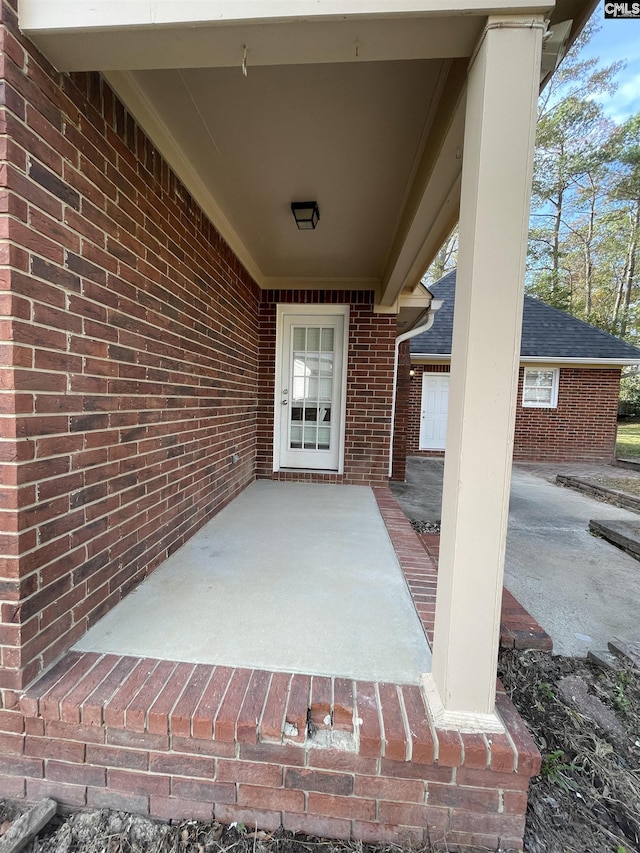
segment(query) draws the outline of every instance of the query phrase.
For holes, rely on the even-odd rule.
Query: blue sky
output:
[[[603,66],[622,59],[626,60],[626,68],[618,74],[619,86],[612,98],[608,96],[602,101],[605,113],[609,118],[617,123],[621,123],[634,114],[640,111],[640,19],[612,19],[604,20],[602,3],[594,11],[594,19],[600,23],[600,30],[582,52],[582,56],[598,56]]]

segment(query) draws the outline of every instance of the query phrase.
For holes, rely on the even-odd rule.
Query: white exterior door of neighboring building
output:
[[[450,374],[434,373],[423,373],[422,384],[422,393],[419,450],[445,450]]]
[[[340,471],[342,463],[344,436],[346,341],[348,318],[348,308],[344,306],[323,306],[320,310],[315,306],[298,306],[281,306],[278,320],[279,352],[276,389],[276,440],[275,468],[302,468],[316,470]]]

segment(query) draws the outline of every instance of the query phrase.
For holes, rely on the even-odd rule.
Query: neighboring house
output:
[[[376,841],[446,837],[450,846],[520,847],[529,779],[540,761],[495,681],[511,455],[515,338],[507,330],[519,328],[537,100],[565,42],[576,38],[593,8],[587,0],[492,0],[482,5],[456,0],[236,0],[114,3],[110,0],[0,0],[1,115],[0,580],[0,796],[38,798],[52,794],[70,805],[116,806],[167,818],[204,817]],[[226,717],[211,718],[210,691],[219,697],[224,672],[199,671],[185,687],[170,661],[123,660],[114,668],[68,651],[91,626],[256,478],[377,486],[386,502],[398,347],[431,309],[420,278],[458,217],[461,247],[454,359],[462,378],[450,400],[453,452],[445,470],[442,538],[436,601],[419,605],[434,622],[433,665],[418,689],[322,681],[315,707],[330,724],[355,729],[355,752],[313,748],[304,738],[312,705],[308,677],[236,670],[223,697]],[[410,549],[416,540],[399,510],[390,522]],[[268,684],[269,731],[257,728]],[[492,392],[491,430],[478,430]],[[299,575],[304,557],[292,552],[287,568]],[[109,704],[113,690],[129,699],[122,707]],[[413,567],[420,572],[427,555],[419,550]]]
[[[521,461],[611,461],[614,455],[620,378],[622,366],[640,365],[640,350],[609,334],[525,294],[524,302],[513,459]],[[445,449],[456,276],[455,269],[429,288],[435,299],[443,301],[430,330],[411,338],[411,364],[414,371],[410,395],[407,449],[408,454],[442,455]],[[488,405],[486,427],[491,428],[490,404]]]

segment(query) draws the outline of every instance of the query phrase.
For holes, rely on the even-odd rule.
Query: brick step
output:
[[[481,842],[485,847],[516,846],[521,842],[529,777],[539,771],[540,758],[528,732],[498,683],[497,708],[507,730],[504,734],[464,733],[437,728],[430,717],[421,687],[125,657],[72,652],[22,694],[18,708],[0,712],[4,759],[0,759],[0,795],[36,800],[49,795],[65,805],[119,808],[164,819],[233,820],[266,829],[284,828],[336,838],[358,838],[366,842],[446,840],[447,844]]]
[[[427,711],[420,686],[411,684],[399,685],[312,675],[295,674],[105,654],[72,652],[20,696],[20,708],[25,715],[45,721],[89,727],[101,726],[138,735],[150,734],[164,744],[173,738],[191,738],[219,743],[301,743],[313,748],[334,748],[373,757],[383,756],[394,760],[432,762],[441,754],[440,742],[426,723]]]

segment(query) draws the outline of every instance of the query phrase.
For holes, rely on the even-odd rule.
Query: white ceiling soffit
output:
[[[101,70],[261,287],[320,287],[376,289],[378,304],[392,308],[402,290],[414,287],[456,219],[459,199],[466,65],[484,25],[486,13],[500,8],[477,0],[296,0],[163,0],[19,0],[20,25],[59,70]],[[321,219],[315,231],[297,231],[289,203],[312,199],[318,201]],[[502,11],[533,11],[541,0],[508,0]],[[246,77],[241,71],[246,48]]]
[[[161,70],[107,76],[262,287],[332,287],[378,288],[409,198],[413,195],[429,132],[438,115],[441,91],[448,74],[449,62],[419,61],[252,67],[245,78],[238,68]],[[291,213],[290,202],[317,199],[321,217],[316,231],[298,232]],[[402,288],[400,280],[392,302]]]

